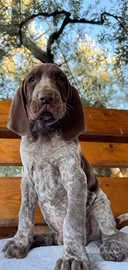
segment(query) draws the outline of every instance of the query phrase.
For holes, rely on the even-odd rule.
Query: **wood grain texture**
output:
[[[79,137],[80,141],[99,141],[99,138],[101,142],[106,141],[113,142],[122,142],[127,143],[128,141],[128,111],[126,110],[122,110],[110,109],[102,108],[84,107],[85,119],[87,130]],[[7,101],[3,100],[5,101],[0,101],[0,137],[3,138],[18,138],[18,135],[17,135],[10,131],[6,127],[8,119],[11,102],[12,101]]]
[[[128,135],[128,110],[122,110],[112,109],[100,108],[88,107],[84,107],[85,119],[87,130],[86,132],[91,132],[114,134],[124,134]],[[0,128],[6,128],[7,123],[11,104],[11,101],[0,100]]]
[[[12,227],[8,226],[10,227],[6,226],[4,227],[0,227],[0,239],[2,239],[6,238],[4,239],[14,237],[15,233],[16,235],[17,229],[19,227],[15,226],[14,227],[10,226]]]
[[[20,184],[21,178],[19,177],[0,177],[0,195],[1,193],[0,200],[0,227],[5,227],[9,226],[16,227],[18,223],[18,213],[20,208],[21,198]],[[111,205],[114,216],[116,217],[121,214],[126,213],[128,213],[128,178],[122,178],[104,177],[102,178],[98,177],[101,189],[105,192],[111,202]],[[37,207],[35,215],[35,223],[38,224],[45,224],[45,222],[38,205],[37,206]]]
[[[21,164],[20,151],[20,140],[18,139],[0,139],[0,165],[5,165],[10,166],[8,165],[14,166],[12,165],[16,166],[20,166],[22,163]]]
[[[18,213],[20,208],[21,200],[21,192],[20,187],[21,177],[0,177],[0,220],[0,226],[8,225],[9,226],[17,226],[18,222]],[[35,218],[35,223],[37,224],[44,223],[44,220],[42,214],[41,214],[39,206],[37,205],[36,209]]]
[[[84,154],[93,167],[128,167],[128,111],[124,110],[118,110],[99,108],[84,108],[87,130],[79,138],[83,154]],[[20,185],[21,178],[15,177],[0,177],[0,236],[2,231],[6,236],[9,232],[13,234],[17,228],[18,222],[18,214],[20,207],[21,200]],[[20,137],[9,130],[6,127],[8,119],[11,101],[0,101],[0,165],[14,166],[18,166],[22,165],[19,151],[20,147]],[[104,177],[99,179],[101,189],[106,193],[111,202],[111,206],[115,217],[121,214],[128,212],[128,178],[108,178]],[[37,206],[35,217],[35,224],[46,224],[43,218],[38,205]]]
[[[7,129],[6,125],[7,125],[9,114],[11,103],[11,101],[1,100],[0,101],[0,129],[2,130]]]
[[[96,133],[117,134],[128,135],[128,110],[120,110],[114,109],[98,108],[88,107],[84,107],[85,116],[85,120],[87,128],[87,131],[85,132]]]
[[[81,148],[83,153],[93,167],[128,167],[128,144],[117,143],[97,142],[80,142]]]
[[[122,178],[112,177],[100,177],[98,178],[100,186],[100,187],[107,196],[111,203],[111,207],[112,211],[113,212],[115,217],[119,216],[120,214],[118,213],[125,214],[123,213],[128,213],[128,178],[126,177]]]
[[[3,226],[5,227],[0,227],[0,239],[7,238],[15,237],[13,236],[16,234],[18,227],[19,226]],[[45,225],[35,225],[34,228],[34,234],[37,234],[48,233],[52,230],[46,225],[48,224],[43,224]]]
[[[104,142],[106,143],[96,142],[80,142],[82,151],[83,153],[86,157],[93,167],[128,167],[128,144],[116,143],[110,143]],[[0,139],[0,165],[14,166],[18,166],[22,165],[20,155],[20,140],[18,139]]]

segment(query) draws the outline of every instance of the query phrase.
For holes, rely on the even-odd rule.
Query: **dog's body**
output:
[[[77,137],[85,128],[84,115],[81,103],[76,89],[71,87],[65,75],[56,65],[50,64],[45,64],[37,67],[30,72],[23,83],[22,87],[17,90],[18,91],[12,103],[8,127],[22,136],[21,149],[21,155],[24,171],[21,184],[22,194],[22,199],[21,208],[19,214],[19,224],[17,233],[12,241],[9,241],[4,248],[5,255],[9,258],[17,257],[21,258],[26,256],[30,248],[36,247],[42,245],[51,245],[64,244],[64,249],[59,259],[56,264],[55,270],[87,270],[91,270],[92,268],[86,252],[85,245],[92,240],[102,239],[102,243],[100,250],[104,259],[118,261],[122,260],[128,251],[128,236],[120,232],[116,229],[116,224],[110,208],[110,204],[105,194],[99,188],[97,179],[94,174],[91,166],[81,152],[80,145]],[[41,209],[43,215],[48,225],[53,231],[47,235],[33,236],[34,216],[36,204],[37,200]],[[28,118],[26,108],[25,104],[28,104]],[[21,105],[19,108],[19,101]]]

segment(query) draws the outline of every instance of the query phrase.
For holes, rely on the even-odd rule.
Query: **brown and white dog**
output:
[[[66,76],[59,67],[54,64],[41,64],[30,71],[24,80],[21,87],[17,91],[14,97],[11,107],[8,125],[9,129],[22,136],[21,148],[20,149],[24,171],[21,184],[22,200],[19,216],[19,224],[17,232],[12,241],[8,241],[3,250],[7,258],[21,258],[25,257],[31,248],[43,245],[52,245],[63,244],[64,246],[61,256],[56,263],[55,270],[91,270],[92,268],[85,248],[86,244],[93,240],[101,239],[100,253],[105,260],[121,261],[128,253],[128,235],[120,232],[116,228],[116,223],[110,208],[110,204],[105,194],[99,189],[98,180],[94,174],[91,166],[82,153],[79,142],[77,138],[85,129],[85,122],[83,108],[77,90],[71,86]],[[52,230],[49,234],[39,235],[33,236],[34,216],[37,200],[44,217],[47,223]]]

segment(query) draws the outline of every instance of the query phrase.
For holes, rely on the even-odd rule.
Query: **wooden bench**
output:
[[[116,167],[123,168],[128,167],[128,111],[124,110],[120,110],[100,108],[84,108],[87,130],[79,137],[82,151],[94,168]],[[18,214],[20,207],[21,198],[20,185],[21,177],[0,177],[0,237],[10,237],[14,235],[17,229],[18,221]],[[20,137],[7,129],[6,127],[11,101],[0,101],[0,166],[22,166],[19,150],[20,146]],[[101,189],[106,193],[111,202],[111,206],[114,216],[116,217],[121,214],[128,212],[128,177],[123,178],[113,177],[98,177]],[[38,205],[37,206],[35,217],[35,231],[38,232],[42,231],[45,232],[49,231],[43,218]]]

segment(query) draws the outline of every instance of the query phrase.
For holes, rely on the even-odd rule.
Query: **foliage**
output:
[[[1,75],[0,84],[2,91],[1,98],[12,98],[13,92],[20,83],[20,78],[23,78],[29,68],[39,61],[44,62],[54,62],[62,65],[63,69],[67,71],[70,79],[74,81],[74,77],[69,67],[69,63],[72,59],[73,49],[75,44],[73,42],[75,33],[79,33],[80,38],[84,40],[85,33],[89,27],[97,27],[102,26],[102,31],[99,35],[99,42],[103,44],[110,42],[114,47],[116,61],[115,62],[114,67],[118,69],[127,64],[128,60],[127,54],[128,54],[127,34],[128,20],[128,10],[127,1],[118,0],[108,1],[109,10],[105,5],[103,0],[92,1],[87,7],[83,0],[68,0],[64,1],[56,0],[55,1],[49,0],[0,0],[0,58],[1,62],[0,75]],[[7,94],[7,85],[9,85],[10,90]]]
[[[10,177],[17,176],[18,177],[22,176],[22,167],[12,166],[0,166],[0,177]]]
[[[111,60],[110,54],[107,49],[99,48],[99,46],[95,44],[94,40],[90,40],[92,39],[86,35],[84,39],[80,39],[78,34],[76,39],[75,46],[75,51],[73,54],[72,60],[74,60],[74,72],[81,90],[80,92],[82,100],[84,106],[106,107],[119,107],[119,101],[121,92],[123,91],[126,98],[127,92],[127,88],[126,86],[128,77],[125,72],[125,67],[119,68],[115,70],[114,67],[116,59],[114,55]],[[123,74],[123,82],[120,77]],[[126,78],[124,78],[124,75],[126,75]]]
[[[32,53],[27,48],[22,46],[23,47],[19,48],[12,47],[11,52],[6,55],[1,62],[0,71],[1,78],[0,83],[0,87],[1,91],[0,98],[8,99],[12,99],[16,90],[30,69],[35,65],[39,64],[40,62],[38,59],[34,58]],[[33,22],[30,27],[30,31],[36,33],[34,34],[39,36],[38,41],[38,45],[42,47],[42,48],[46,46],[46,41],[47,37],[43,37],[42,29],[41,25],[37,32],[36,30],[36,26],[34,22]],[[7,88],[9,88],[9,91],[7,91]]]

